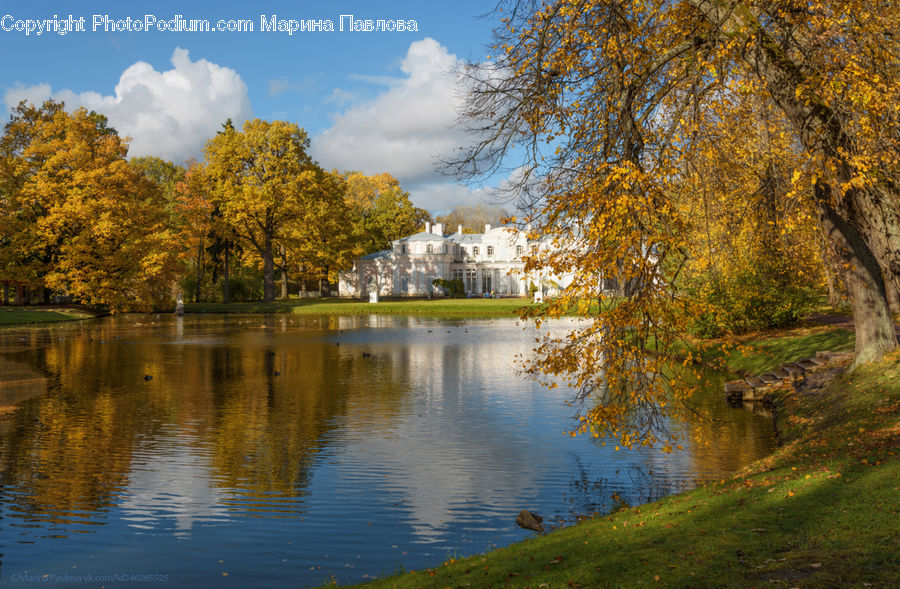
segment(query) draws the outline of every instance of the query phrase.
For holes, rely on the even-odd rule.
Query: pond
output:
[[[140,315],[112,317],[88,322],[0,330],[0,403],[7,410],[0,421],[0,576],[4,581],[79,580],[98,586],[116,580],[168,581],[171,585],[282,587],[356,582],[402,570],[435,566],[447,559],[510,544],[533,534],[514,525],[515,516],[523,507],[540,513],[553,525],[569,524],[582,515],[645,502],[726,475],[772,450],[772,421],[749,412],[728,409],[718,386],[697,400],[716,419],[702,424],[710,445],[692,445],[671,456],[652,449],[619,451],[596,440],[566,435],[574,413],[565,388],[548,391],[519,374],[516,355],[530,353],[537,330],[514,319],[458,321],[387,316],[309,317]]]

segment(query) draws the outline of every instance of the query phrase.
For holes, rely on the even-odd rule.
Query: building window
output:
[[[428,243],[426,247],[426,252],[429,254],[433,253],[433,244],[429,243]]]
[[[531,250],[531,254],[532,256],[536,256],[538,252],[538,246],[536,245],[532,245],[530,249]]]
[[[521,257],[523,253],[523,249],[524,249],[522,245],[517,245],[516,248],[516,255],[517,257]]]
[[[466,293],[476,293],[476,269],[466,269]]]
[[[407,254],[407,247],[404,243],[402,246],[401,244],[401,253],[405,254],[406,252]]]
[[[445,255],[448,251],[448,247],[445,243],[442,247],[442,251]]]
[[[474,246],[473,249],[473,256],[478,256],[479,254],[479,248],[478,246]]]
[[[487,256],[489,257],[493,257],[494,255],[494,247],[492,246],[487,246]]]
[[[489,294],[493,294],[492,287],[492,278],[489,272],[482,272],[482,293]]]

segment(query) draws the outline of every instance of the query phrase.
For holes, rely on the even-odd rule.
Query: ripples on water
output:
[[[208,583],[278,587],[316,585],[334,578],[346,583],[406,569],[435,565],[448,558],[505,545],[530,535],[513,524],[517,511],[528,507],[560,526],[583,514],[609,511],[621,500],[635,505],[727,474],[771,449],[771,425],[766,419],[726,408],[717,391],[698,401],[721,421],[704,425],[713,444],[668,456],[653,450],[617,451],[596,441],[564,435],[572,416],[565,389],[546,391],[516,373],[515,354],[529,354],[536,333],[513,320],[455,322],[409,318],[177,317],[167,316],[114,317],[89,323],[0,331],[0,401],[9,407],[0,425],[3,475],[0,491],[0,577],[6,581],[17,575],[164,574],[175,586]]]

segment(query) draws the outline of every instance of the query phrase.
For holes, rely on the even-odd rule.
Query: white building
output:
[[[513,227],[493,228],[487,224],[483,234],[463,234],[459,225],[455,234],[444,236],[442,223],[426,223],[425,231],[393,241],[392,247],[357,259],[352,270],[340,273],[339,294],[343,297],[368,297],[370,292],[378,292],[379,296],[429,296],[440,295],[441,289],[432,285],[434,279],[462,280],[467,296],[526,296],[529,281],[550,296],[571,281],[535,276],[523,277],[524,262],[523,257],[529,252],[550,247],[547,241],[528,241],[525,233]]]

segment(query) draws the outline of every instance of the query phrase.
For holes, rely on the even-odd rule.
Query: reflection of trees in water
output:
[[[611,482],[609,477],[591,478],[586,467],[577,455],[573,455],[576,475],[569,485],[569,489],[565,496],[565,500],[568,505],[568,512],[558,518],[560,523],[576,521],[588,516],[609,514],[622,508],[655,501],[686,489],[689,481],[672,479],[654,472],[652,468],[633,462],[628,463],[614,472],[619,476],[624,469],[631,484]]]
[[[652,468],[645,467],[637,463],[629,463],[627,467],[628,476],[631,483],[629,496],[634,498],[628,504],[639,504],[654,502],[664,497],[684,490],[691,485],[689,481],[682,479],[672,479],[654,472]]]
[[[567,521],[583,516],[608,513],[612,508],[612,488],[607,478],[590,479],[587,469],[577,455],[573,455],[576,466],[576,476],[569,484],[569,490],[566,494],[565,498],[569,510]]]
[[[724,401],[723,384],[731,375],[705,370],[702,374],[701,389],[689,400],[695,412],[688,416],[689,426],[700,433],[700,441],[690,445],[690,455],[693,461],[693,469],[700,479],[706,472],[733,472],[742,466],[770,453],[775,444],[774,429],[770,415],[754,414],[739,407],[731,407]]]
[[[321,340],[306,346],[296,332],[278,333],[278,322],[263,321],[207,333],[195,327],[165,320],[155,323],[144,316],[145,325],[134,327],[135,319],[118,318],[43,341],[17,357],[51,378],[48,393],[21,403],[0,435],[2,499],[9,513],[39,526],[59,525],[68,531],[87,531],[105,519],[105,512],[115,505],[139,471],[141,491],[149,498],[161,490],[183,494],[190,485],[166,477],[189,476],[185,465],[205,465],[208,485],[223,489],[246,511],[284,510],[273,498],[301,498],[309,482],[311,469],[352,398],[366,397],[375,414],[394,412],[405,389],[394,382],[395,370],[373,379],[370,360]],[[206,494],[192,499],[215,501],[221,494]],[[195,341],[180,342],[182,333],[193,334]],[[290,510],[303,507],[292,501]]]

